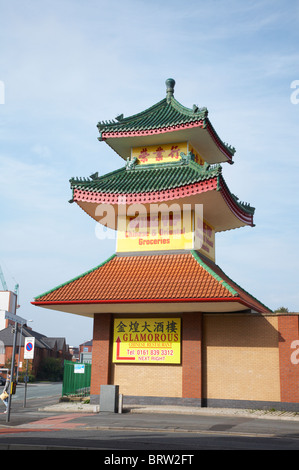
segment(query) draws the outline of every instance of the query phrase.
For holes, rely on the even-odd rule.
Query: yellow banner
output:
[[[195,218],[194,244],[194,248],[215,262],[215,230],[210,224],[203,220],[199,217]]]
[[[189,143],[188,147],[188,151],[192,153],[194,156],[194,161],[199,164],[202,165],[204,165],[205,161],[204,160],[193,146]]]
[[[113,343],[113,363],[123,363],[140,364],[144,363],[159,364],[179,364],[181,361],[181,322],[180,318],[120,318],[114,320]]]
[[[131,154],[132,158],[137,157],[137,164],[149,164],[162,163],[176,161],[181,160],[180,152],[187,154],[188,150],[188,142],[180,142],[182,143],[164,144],[152,146],[145,146],[132,148]]]
[[[201,165],[204,165],[204,160],[195,148],[190,142],[178,142],[180,143],[163,144],[159,145],[136,147],[132,148],[131,153],[132,158],[137,157],[137,164],[151,164],[171,162],[181,160],[181,151],[186,155],[190,152],[194,155],[194,161]]]
[[[125,216],[119,216],[118,223],[116,251],[121,252],[162,251],[173,250],[189,250],[193,249],[197,250],[215,262],[215,228],[194,211],[186,212],[177,212],[159,213],[156,215],[148,215],[146,212],[135,217]]]
[[[117,241],[116,251],[121,252],[151,251],[172,250],[180,250],[193,249],[194,242],[193,229],[193,216],[191,212],[184,213],[178,212],[160,213],[154,215],[140,214],[136,217],[121,216],[118,220]]]

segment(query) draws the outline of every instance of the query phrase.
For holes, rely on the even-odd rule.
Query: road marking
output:
[[[36,421],[18,426],[14,428],[5,429],[5,428],[0,429],[1,434],[17,432],[21,432],[40,431],[68,429],[74,429],[80,426],[86,426],[87,423],[79,423],[69,422],[79,417],[78,415],[70,414],[58,415],[49,417]],[[90,416],[90,414],[81,414],[80,412],[80,417],[85,416]]]

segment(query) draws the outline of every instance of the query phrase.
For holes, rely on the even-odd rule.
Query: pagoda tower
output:
[[[254,208],[242,202],[230,191],[223,177],[221,164],[232,164],[235,150],[220,139],[209,119],[207,109],[194,105],[192,109],[183,106],[174,97],[175,80],[169,78],[166,82],[166,97],[146,110],[129,117],[119,116],[112,121],[98,123],[99,141],[104,142],[125,161],[118,170],[104,175],[95,172],[89,177],[71,179],[72,201],[103,227],[107,227],[116,234],[116,252],[104,262],[75,278],[35,298],[33,305],[94,318],[94,329],[92,359],[91,400],[98,400],[101,385],[116,384],[128,402],[185,403],[200,403],[208,397],[212,372],[207,365],[205,349],[210,343],[212,325],[219,324],[229,318],[235,326],[241,318],[270,314],[270,310],[228,277],[216,263],[215,235],[220,232],[248,226],[253,227]],[[219,399],[227,398],[226,391]],[[105,232],[100,230],[100,236],[104,238]]]

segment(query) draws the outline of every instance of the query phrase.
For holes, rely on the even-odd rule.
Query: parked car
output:
[[[0,374],[0,385],[5,385],[6,381],[6,379],[2,376]]]

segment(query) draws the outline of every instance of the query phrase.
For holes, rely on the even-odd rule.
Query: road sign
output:
[[[33,337],[27,337],[26,339],[25,337],[24,352],[24,359],[32,359],[34,358],[34,354],[35,338]]]
[[[8,319],[18,323],[22,325],[26,324],[27,322],[27,320],[23,318],[18,316],[18,315],[11,313],[7,311],[5,311],[5,319]]]
[[[83,364],[74,364],[74,373],[78,373],[83,374],[85,373],[85,365]]]

